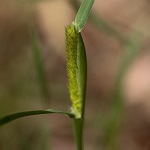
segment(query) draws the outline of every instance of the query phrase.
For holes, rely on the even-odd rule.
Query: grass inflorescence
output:
[[[81,102],[79,94],[79,89],[78,85],[77,72],[78,68],[77,61],[77,45],[78,39],[77,41],[78,35],[78,33],[76,27],[72,22],[70,25],[66,27],[66,48],[67,64],[68,81],[68,86],[70,94],[70,96],[72,104],[72,112],[75,114],[76,118],[80,118],[81,116],[81,108],[82,110]]]

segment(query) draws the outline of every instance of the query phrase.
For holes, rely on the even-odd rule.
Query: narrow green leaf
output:
[[[73,113],[57,110],[52,109],[48,109],[46,110],[38,110],[30,111],[20,112],[8,115],[1,118],[0,119],[0,126],[1,126],[10,122],[19,118],[25,117],[28,116],[36,115],[43,114],[58,113],[66,115],[70,117],[70,118],[74,118],[74,114],[71,114]]]
[[[103,31],[110,36],[119,40],[121,43],[125,41],[127,39],[118,31],[106,21],[101,17],[98,15],[93,11],[92,11],[89,17],[89,21],[98,28],[98,29]]]
[[[119,31],[112,26],[105,20],[100,16],[93,11],[92,10],[89,16],[89,20],[94,26],[100,30],[104,31],[105,33],[112,37],[117,39],[121,42],[124,42],[126,39]],[[72,0],[74,1],[70,1],[70,2],[73,6],[76,12],[78,10],[80,6],[80,2],[77,0]]]
[[[49,124],[45,124],[45,122],[42,126],[41,132],[42,131],[41,139],[40,142],[41,140],[41,145],[40,149],[43,150],[52,150],[52,145],[51,138],[52,140],[52,135]]]
[[[87,20],[92,7],[94,2],[94,0],[83,0],[78,12],[75,19],[75,24],[77,25],[79,33],[80,31],[81,33],[81,31],[86,23]]]
[[[46,75],[43,62],[42,57],[40,45],[40,43],[36,29],[37,28],[35,26],[33,22],[32,24],[30,34],[31,35],[31,39],[33,54],[35,64],[35,68],[36,70],[37,76],[39,87],[41,94],[42,97],[46,102],[51,100],[49,98],[50,96],[48,86],[46,78]]]
[[[124,115],[124,106],[123,97],[122,84],[123,78],[129,66],[137,55],[141,47],[143,40],[142,38],[136,35],[138,34],[136,34],[126,41],[125,40],[124,47],[124,52],[121,64],[119,70],[116,82],[113,93],[112,98],[112,104],[110,108],[110,111],[107,117],[106,116],[106,121],[104,124],[103,130],[104,134],[103,141],[102,143],[104,147],[104,150],[117,150],[117,143],[116,143],[118,135],[121,125],[122,119]]]

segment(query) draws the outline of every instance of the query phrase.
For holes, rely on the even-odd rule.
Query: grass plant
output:
[[[84,150],[83,141],[84,115],[85,103],[86,88],[87,76],[87,69],[86,50],[84,45],[84,41],[82,38],[81,32],[85,25],[89,16],[90,16],[90,20],[95,26],[109,34],[109,35],[114,37],[124,44],[124,52],[122,62],[118,74],[112,97],[112,105],[110,106],[110,110],[109,115],[105,116],[105,120],[103,128],[103,141],[102,139],[103,150],[117,150],[116,142],[119,129],[122,120],[124,108],[122,92],[122,80],[129,65],[131,64],[139,50],[142,43],[142,39],[132,40],[136,37],[132,37],[128,39],[124,38],[116,29],[114,29],[101,18],[99,17],[93,12],[90,14],[94,1],[95,0],[83,0],[78,11],[74,21],[65,27],[66,33],[66,47],[67,67],[68,83],[68,87],[70,95],[70,99],[72,104],[71,109],[68,111],[57,110],[53,109],[41,110],[33,110],[24,112],[20,112],[4,116],[4,117],[0,118],[0,126],[4,125],[14,120],[24,117],[33,115],[46,114],[57,113],[62,114],[67,116],[73,120],[75,141],[77,150]],[[37,38],[36,32],[33,28],[33,32],[31,34],[31,39],[33,46],[33,51],[36,67],[38,77],[39,85],[41,89],[41,94],[46,101],[49,99],[49,95],[48,88],[45,78],[44,65],[43,67],[39,46],[39,42]],[[76,9],[79,7],[79,2],[73,0],[72,2]]]
[[[94,2],[94,0],[83,0],[75,19],[75,21],[70,24],[70,25],[66,27],[66,45],[67,61],[68,83],[68,85],[70,93],[70,98],[72,102],[72,107],[70,112],[63,111],[51,109],[47,110],[37,110],[22,112],[20,112],[5,116],[1,118],[0,119],[0,125],[3,125],[14,120],[27,116],[42,114],[56,113],[60,113],[68,116],[73,119],[74,125],[74,131],[77,150],[83,150],[83,129],[85,100],[86,86],[87,67],[86,62],[86,54],[84,45],[82,37],[80,33],[86,23],[87,20],[91,9]],[[47,97],[47,89],[45,80],[43,81],[44,77],[44,73],[42,64],[37,43],[38,43],[37,40],[35,32],[32,32],[32,40],[34,52],[35,60],[39,77],[39,83],[44,97]]]

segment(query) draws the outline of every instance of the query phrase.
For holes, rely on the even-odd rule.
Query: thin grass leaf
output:
[[[89,16],[89,14],[93,5],[94,1],[95,0],[83,0],[78,12],[75,19],[75,24],[77,25],[79,33],[80,31],[81,33],[81,31],[86,23],[87,20]]]
[[[30,31],[31,36],[31,40],[33,53],[35,64],[36,71],[37,73],[37,77],[39,85],[40,90],[42,97],[46,102],[50,100],[50,98],[49,100],[50,96],[47,82],[46,77],[44,66],[42,58],[41,50],[39,42],[38,35],[36,31],[34,24],[32,28],[31,29],[31,33]]]
[[[99,16],[93,11],[92,11],[89,17],[89,21],[94,25],[96,25],[94,26],[98,28],[98,29],[103,31],[110,36],[115,38],[117,39],[122,43],[127,39],[118,31],[114,28],[102,18]]]
[[[124,115],[124,110],[123,95],[122,86],[123,78],[129,66],[137,55],[141,47],[143,41],[144,40],[138,37],[140,36],[134,35],[124,43],[124,53],[122,61],[116,82],[114,89],[112,100],[112,104],[110,108],[110,111],[107,117],[106,118],[103,129],[103,136],[104,134],[102,145],[104,146],[104,150],[117,150],[117,139],[118,135],[121,125],[122,119]]]
[[[119,40],[120,42],[124,42],[126,39],[119,31],[107,23],[107,21],[105,21],[102,17],[98,15],[92,10],[90,14],[89,15],[89,20],[94,26],[100,30],[104,31],[104,32],[110,36],[115,38]],[[74,1],[70,1],[70,2],[73,6],[76,12],[80,6],[80,2],[77,0],[72,0]]]
[[[41,150],[52,150],[52,146],[51,137],[52,136],[51,131],[49,128],[49,125],[48,125],[44,123],[42,127],[42,131],[41,142]]]
[[[57,110],[52,109],[48,109],[46,110],[38,110],[30,111],[20,112],[8,115],[1,118],[0,119],[0,126],[1,126],[15,120],[23,117],[37,115],[42,114],[46,114],[57,113],[66,115],[71,118],[74,118],[74,114],[71,114],[73,113]]]

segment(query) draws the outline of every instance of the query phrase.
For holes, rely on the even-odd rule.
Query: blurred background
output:
[[[122,120],[112,139],[117,139],[117,144],[120,150],[150,150],[150,53],[150,36],[149,32],[150,20],[150,2],[147,0],[95,0],[92,13],[82,33],[85,43],[87,51],[88,73],[85,122],[84,143],[86,150],[101,150],[104,140],[104,136],[105,125],[103,126],[104,119],[109,112],[112,102],[112,93],[124,51],[126,46],[126,39],[133,40],[140,39],[137,44],[140,51],[134,58],[127,71],[123,80],[123,101],[124,105],[123,110]],[[64,110],[69,110],[71,106],[67,86],[66,64],[65,51],[65,26],[73,21],[79,6],[80,2],[73,0],[4,0],[0,0],[0,116],[20,111],[52,108]],[[41,115],[19,119],[0,128],[0,150],[75,150],[73,135],[72,123],[70,119],[65,116],[52,114],[53,115]]]

